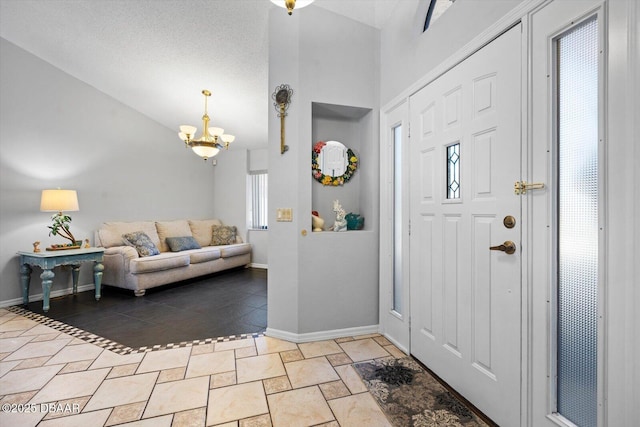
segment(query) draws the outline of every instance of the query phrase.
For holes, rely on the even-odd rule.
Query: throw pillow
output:
[[[234,226],[220,226],[212,225],[212,237],[211,244],[212,246],[227,245],[233,244],[236,242],[237,228]]]
[[[137,232],[127,233],[122,235],[125,243],[129,245],[134,247],[138,253],[140,257],[144,257],[149,256],[158,255],[160,252],[156,246],[147,234],[141,231],[135,231]]]
[[[157,221],[155,224],[159,238],[159,243],[158,247],[161,252],[168,252],[170,249],[166,241],[166,237],[175,237],[188,236],[192,235],[188,222],[185,220],[176,220],[172,221]]]
[[[166,242],[172,252],[176,252],[193,249],[201,249],[201,247],[195,239],[194,237],[190,236],[185,236],[183,237],[167,237]]]
[[[212,225],[223,225],[219,220],[215,219],[210,219],[208,220],[188,220],[189,226],[191,230],[191,234],[201,246],[209,246],[211,242],[212,234]]]
[[[97,241],[95,246],[103,246],[106,248],[120,246],[127,243],[123,243],[122,235],[127,233],[138,232],[138,231],[146,233],[154,244],[159,248],[160,246],[160,242],[154,221],[135,221],[133,222],[106,222],[101,225],[98,232],[98,236],[101,244],[99,245]]]

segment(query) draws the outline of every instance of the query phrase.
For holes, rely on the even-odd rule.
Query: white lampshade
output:
[[[296,0],[295,3],[295,9],[299,9],[309,5],[315,0]],[[285,1],[286,0],[271,0],[272,3],[278,6],[283,8],[287,8]]]
[[[197,128],[193,126],[185,125],[181,125],[180,127],[180,131],[185,134],[189,134],[192,139],[197,130]]]
[[[79,205],[76,190],[49,189],[42,191],[41,198],[40,210],[46,212],[79,211]]]
[[[207,145],[194,145],[193,147],[192,145],[192,150],[199,156],[205,159],[205,160],[214,156],[217,155],[220,150],[219,148]]]
[[[227,144],[232,142],[235,140],[235,136],[234,135],[224,134],[220,137],[223,142]]]
[[[219,137],[224,133],[224,129],[223,128],[215,127],[209,127],[209,134],[215,137]]]

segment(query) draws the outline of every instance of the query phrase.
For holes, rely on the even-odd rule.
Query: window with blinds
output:
[[[248,217],[249,221],[249,228],[256,230],[266,230],[268,226],[268,173],[264,171],[256,171],[249,174],[248,179],[250,200]]]

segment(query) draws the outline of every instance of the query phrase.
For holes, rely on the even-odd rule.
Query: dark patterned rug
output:
[[[420,427],[465,427],[488,426],[484,422],[448,391],[416,362],[409,358],[358,363],[353,365],[369,390],[394,426],[399,427],[411,426]]]

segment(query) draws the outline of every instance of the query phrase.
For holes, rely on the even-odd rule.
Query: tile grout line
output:
[[[344,348],[335,339],[326,340],[336,346],[341,351],[338,353],[324,353],[325,350],[316,351],[308,354],[313,357],[306,357],[298,343],[294,343],[295,349],[302,358],[301,359],[284,362],[284,353],[294,349],[287,350],[275,351],[272,353],[278,353],[278,359],[285,369],[284,375],[289,383],[290,389],[276,392],[270,394],[277,394],[289,392],[302,389],[309,387],[314,387],[319,391],[333,418],[333,419],[321,424],[332,423],[341,426],[334,410],[329,403],[333,400],[346,398],[352,396],[366,394],[368,390],[357,393],[353,393],[337,370],[336,366],[347,366],[352,368],[357,363],[361,363],[364,361],[354,362]],[[315,382],[307,386],[293,387],[287,370],[286,365],[295,362],[315,359],[323,359],[331,368],[331,370],[338,380],[330,380],[322,382]],[[156,373],[155,381],[148,397],[144,401],[144,406],[141,410],[140,418],[136,421],[149,420],[171,414],[171,423],[175,421],[177,413],[188,411],[184,410],[154,416],[149,418],[143,418],[153,395],[159,385],[158,381],[163,369],[159,369]],[[331,399],[327,399],[320,386],[324,384],[328,384],[335,381],[340,381],[344,386],[348,394],[344,396],[334,397]],[[189,348],[189,352],[186,365],[184,367],[184,372],[183,376],[180,380],[186,380],[187,372],[192,359],[199,354],[205,354],[210,352],[206,351],[203,353],[193,354],[195,346],[185,345],[179,345],[171,348],[166,348],[166,350],[171,350],[185,347]],[[211,384],[214,374],[208,374],[201,377],[206,376],[208,380],[206,392],[206,397],[204,409],[204,422],[206,426],[209,413],[209,401],[211,397]],[[261,415],[267,415],[272,426],[274,421],[272,412],[269,400],[265,381],[271,378],[258,378],[261,383],[262,392],[266,402],[267,409],[267,413]],[[84,409],[95,395],[97,391],[104,385],[109,376],[119,364],[114,366],[110,366],[108,371],[94,391],[89,397],[83,408]],[[234,385],[238,385],[237,381],[238,363],[239,357],[236,358],[239,347],[220,351],[233,351],[233,359],[235,378],[235,384],[226,385],[221,387],[230,387]],[[346,363],[335,365],[329,360],[328,356],[341,354],[347,357],[350,363]],[[255,340],[262,337],[253,337],[253,345],[241,348],[253,347],[255,354],[250,356],[245,356],[244,358],[263,356],[270,353],[258,354],[258,342]],[[156,350],[152,349],[143,353],[142,359],[138,362],[136,370],[132,374],[124,375],[126,377],[138,375],[137,372],[143,362],[147,356],[147,352]],[[104,352],[105,348],[102,348],[99,354],[93,358],[91,364],[80,371],[90,371],[91,366]],[[109,419],[114,413],[118,405],[109,407],[110,411],[102,426],[107,424]],[[236,341],[239,339],[232,339],[232,340],[216,342],[208,342],[212,345],[211,352],[215,354],[216,344],[223,342]],[[53,354],[49,359],[59,354],[63,349],[68,347],[73,340],[72,340]],[[370,360],[375,360],[387,358],[396,358],[392,352],[386,351],[387,355],[380,358]],[[241,425],[241,421],[260,416],[260,414],[254,416],[236,419],[237,425]],[[52,378],[47,383],[40,388],[30,399],[34,397],[51,382]],[[376,342],[382,349],[386,350],[384,345],[375,340],[371,340]],[[61,370],[74,361],[62,364]],[[22,334],[34,327],[22,330]],[[81,411],[81,413],[91,413],[97,411],[91,411],[85,412]],[[334,361],[338,364],[338,360],[344,361],[344,359],[337,359]],[[369,338],[367,335],[360,338],[362,339]],[[35,335],[29,342],[39,336]],[[85,397],[82,396],[74,399],[79,399]],[[61,374],[55,374],[54,378]],[[125,421],[127,423],[135,420]],[[170,381],[180,381],[175,379]],[[57,400],[63,401],[68,399]]]
[[[250,333],[234,335],[223,337],[198,339],[191,341],[185,341],[177,343],[160,344],[151,346],[144,346],[137,348],[132,348],[84,330],[68,325],[63,322],[32,312],[27,309],[17,306],[11,306],[4,308],[13,313],[37,322],[58,331],[121,355],[134,354],[183,347],[192,347],[204,344],[226,342],[260,337],[265,336],[263,332]]]

